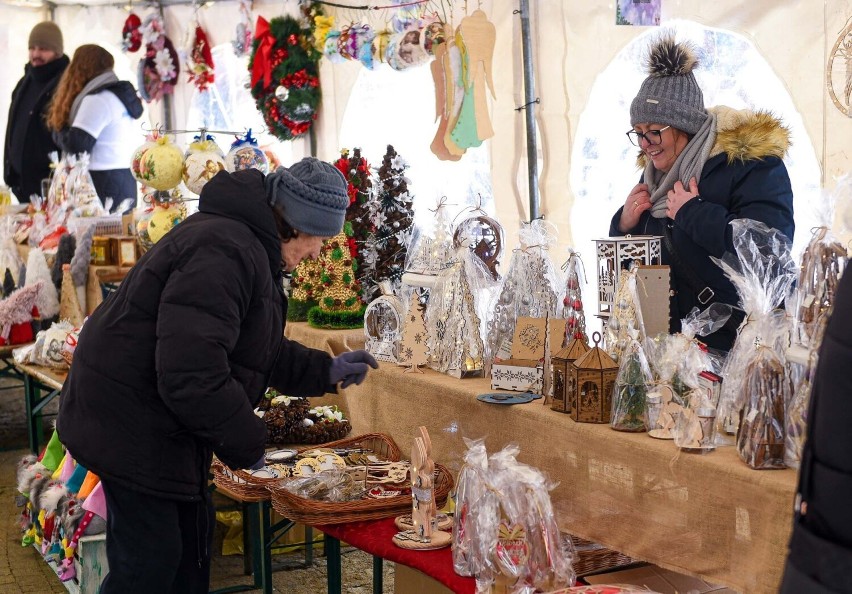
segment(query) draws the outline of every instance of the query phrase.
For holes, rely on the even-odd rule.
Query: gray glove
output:
[[[345,388],[353,384],[360,385],[364,380],[370,367],[374,369],[378,369],[378,364],[374,357],[364,350],[355,350],[357,351],[346,352],[332,359],[331,365],[329,371],[329,384],[336,384],[343,381],[341,387]]]

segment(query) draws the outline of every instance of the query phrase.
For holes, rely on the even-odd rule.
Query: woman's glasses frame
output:
[[[640,146],[640,139],[644,139],[648,144],[653,146],[661,144],[662,138],[662,132],[672,127],[669,125],[657,130],[649,130],[644,133],[633,130],[626,132],[627,137],[632,144],[636,146]]]

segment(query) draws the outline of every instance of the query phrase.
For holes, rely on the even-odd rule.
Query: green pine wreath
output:
[[[290,140],[307,133],[316,117],[321,98],[320,84],[318,74],[318,64],[322,55],[313,45],[312,29],[304,27],[297,19],[287,16],[274,18],[267,23],[262,17],[258,19],[257,30],[253,41],[249,69],[251,73],[251,92],[270,132],[281,140]]]

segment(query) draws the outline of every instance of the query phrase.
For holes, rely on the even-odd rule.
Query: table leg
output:
[[[373,594],[383,594],[383,560],[381,557],[373,555]]]
[[[270,502],[267,500],[259,503],[260,521],[259,547],[256,554],[261,560],[260,564],[261,578],[261,587],[264,594],[272,594],[273,590],[272,581],[272,569],[271,550],[272,544],[270,541],[271,533]]]
[[[250,511],[249,504],[245,502],[240,502],[242,518],[243,544],[244,549],[243,560],[243,565],[244,575],[252,575],[252,554],[253,556],[251,537],[253,533],[250,529]]]
[[[330,536],[326,534],[324,538],[324,544],[325,554],[327,558],[327,594],[341,594],[342,588],[342,576],[340,550],[340,541],[336,538]]]
[[[37,383],[28,373],[24,378],[24,391],[27,420],[28,439],[31,452],[37,455],[39,454],[39,442],[42,431],[42,424],[41,415],[35,413],[34,409],[38,402],[40,395],[40,389]]]
[[[313,563],[313,546],[314,542],[313,529],[311,526],[305,526],[304,530],[305,538],[305,567],[311,567]]]

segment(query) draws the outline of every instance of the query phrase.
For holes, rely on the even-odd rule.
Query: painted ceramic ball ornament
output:
[[[258,145],[257,140],[252,137],[251,130],[248,130],[244,138],[239,138],[233,143],[229,152],[225,158],[225,164],[227,171],[232,173],[238,171],[254,168],[259,170],[266,175],[269,171],[269,162],[264,152]]]
[[[188,190],[199,195],[202,189],[210,179],[218,173],[226,169],[224,156],[212,137],[208,137],[208,140],[193,142],[188,149],[183,166],[183,181]]]
[[[143,200],[145,207],[136,209],[136,217],[137,242],[143,252],[148,250],[170,230],[187,216],[186,206],[180,196],[171,196],[166,193],[160,194],[155,193],[144,196]]]
[[[141,156],[139,164],[139,181],[152,188],[162,191],[174,188],[181,182],[183,169],[183,153],[171,142],[167,136],[162,136],[155,141],[154,145],[147,149]]]
[[[164,208],[156,207],[148,223],[148,234],[151,241],[155,244],[169,231],[183,220],[181,212],[176,208]]]

